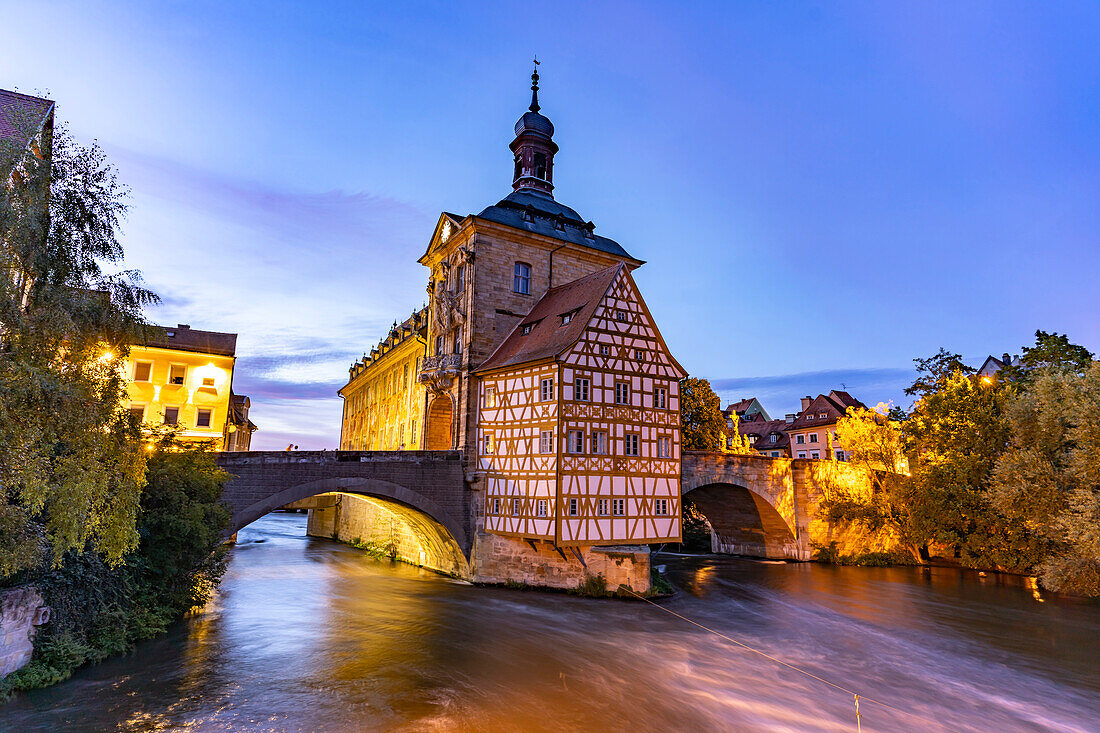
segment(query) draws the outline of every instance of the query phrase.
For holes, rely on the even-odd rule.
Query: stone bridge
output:
[[[465,486],[461,451],[268,451],[219,453],[217,463],[232,476],[223,490],[223,500],[232,508],[231,534],[271,511],[295,503],[315,510],[310,520],[326,526],[323,534],[355,537],[383,546],[392,543],[420,564],[459,575],[466,574],[473,539],[470,498]],[[330,511],[342,502],[355,502],[355,511]],[[355,522],[354,526],[334,526],[336,521]]]
[[[820,504],[829,489],[842,489],[857,495],[867,496],[872,490],[871,478],[863,471],[843,462],[685,451],[682,457],[681,488],[685,501],[691,500],[712,526],[712,550],[716,552],[780,559],[810,560],[814,543],[826,545],[835,540],[844,552],[860,552],[885,548],[888,538],[866,536],[856,528],[834,526],[821,512]]]

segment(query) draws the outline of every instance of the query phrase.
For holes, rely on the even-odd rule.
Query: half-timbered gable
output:
[[[548,291],[479,370],[479,469],[486,477],[486,530],[496,533],[552,541],[557,545],[630,544],[678,540],[680,536],[679,482],[680,453],[678,385],[683,371],[670,354],[626,266],[619,264]]]

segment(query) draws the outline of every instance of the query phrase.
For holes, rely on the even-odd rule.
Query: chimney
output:
[[[789,413],[785,415],[785,422],[788,424],[793,423],[797,417],[797,413]]]
[[[1003,353],[1002,359],[1002,363],[1007,366],[1011,365],[1011,355],[1008,353]]]
[[[188,324],[178,324],[177,328],[180,330],[186,330],[190,329],[190,325]]]
[[[806,410],[812,401],[812,398],[808,395],[801,399],[801,407],[802,411]]]

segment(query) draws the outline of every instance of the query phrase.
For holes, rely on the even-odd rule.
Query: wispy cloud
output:
[[[866,369],[841,369],[766,376],[710,379],[712,387],[726,401],[735,401],[742,398],[757,397],[773,417],[799,410],[799,397],[829,392],[833,389],[843,389],[870,406],[882,401],[907,406],[908,400],[903,391],[913,379],[912,369],[894,368],[870,368]]]

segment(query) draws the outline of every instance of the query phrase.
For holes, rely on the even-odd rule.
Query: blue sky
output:
[[[98,138],[134,192],[124,234],[128,260],[164,298],[152,319],[239,333],[236,388],[252,396],[257,447],[335,447],[339,429],[339,388],[350,363],[423,300],[427,272],[417,262],[441,210],[474,214],[510,192],[512,125],[527,105],[531,55],[543,60],[541,102],[557,129],[556,196],[647,263],[635,275],[676,357],[695,375],[709,378],[726,400],[756,394],[774,415],[797,409],[799,396],[843,386],[868,403],[889,400],[909,406],[901,390],[911,379],[912,359],[945,346],[975,362],[1031,342],[1035,329],[1056,330],[1100,352],[1100,5],[1080,3],[393,3],[83,2],[0,2],[0,87],[49,94],[80,139]]]

